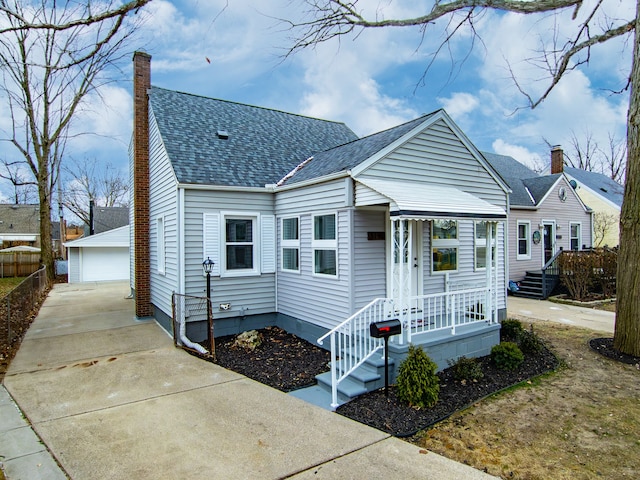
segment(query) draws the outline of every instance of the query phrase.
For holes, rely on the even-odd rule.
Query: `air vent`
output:
[[[229,135],[227,131],[219,129],[218,131],[217,129],[217,136],[219,139],[223,139],[225,140],[229,138]]]
[[[604,187],[600,187],[600,190],[606,193],[609,191]]]

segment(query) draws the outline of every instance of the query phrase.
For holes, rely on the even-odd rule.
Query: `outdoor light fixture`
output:
[[[210,275],[212,271],[215,264],[208,256],[206,260],[202,262],[203,269],[205,273],[205,274]]]

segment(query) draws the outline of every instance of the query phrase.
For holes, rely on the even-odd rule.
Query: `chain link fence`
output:
[[[213,330],[213,323],[211,303],[206,297],[199,297],[174,293],[172,298],[173,320],[173,332],[174,344],[178,347],[185,349],[207,358],[215,359],[215,346]],[[193,322],[206,322],[207,328],[207,337],[205,341],[195,341],[189,338],[187,330],[187,324]]]
[[[7,356],[16,342],[19,343],[29,327],[31,323],[34,308],[42,302],[49,286],[45,268],[42,268],[29,276],[8,294],[0,300],[0,321],[3,328],[0,328],[0,353],[3,361],[8,360]]]

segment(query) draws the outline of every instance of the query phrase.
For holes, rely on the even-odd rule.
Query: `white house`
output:
[[[442,368],[454,357],[486,355],[499,340],[499,322],[506,314],[506,270],[505,253],[508,188],[443,109],[360,140],[346,125],[262,108],[150,87],[150,56],[137,52],[134,57],[134,129],[132,155],[133,281],[137,316],[153,316],[170,332],[173,320],[186,321],[189,339],[206,335],[207,322],[188,311],[181,319],[172,319],[172,292],[202,297],[206,295],[202,263],[207,257],[214,262],[211,291],[216,335],[221,335],[274,324],[313,341],[323,336],[334,346],[334,405],[337,386],[350,371],[380,348],[381,341],[369,337],[368,324],[387,319],[399,319],[403,334],[394,339],[392,355],[403,356],[410,342],[422,345]],[[351,366],[337,364],[348,356],[335,350],[349,345]]]

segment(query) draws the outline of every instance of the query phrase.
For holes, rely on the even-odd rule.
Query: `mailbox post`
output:
[[[390,336],[401,334],[402,330],[401,323],[398,319],[393,319],[370,324],[370,333],[371,337],[384,339],[385,374],[385,395],[388,395],[389,374],[388,355],[388,341]]]

